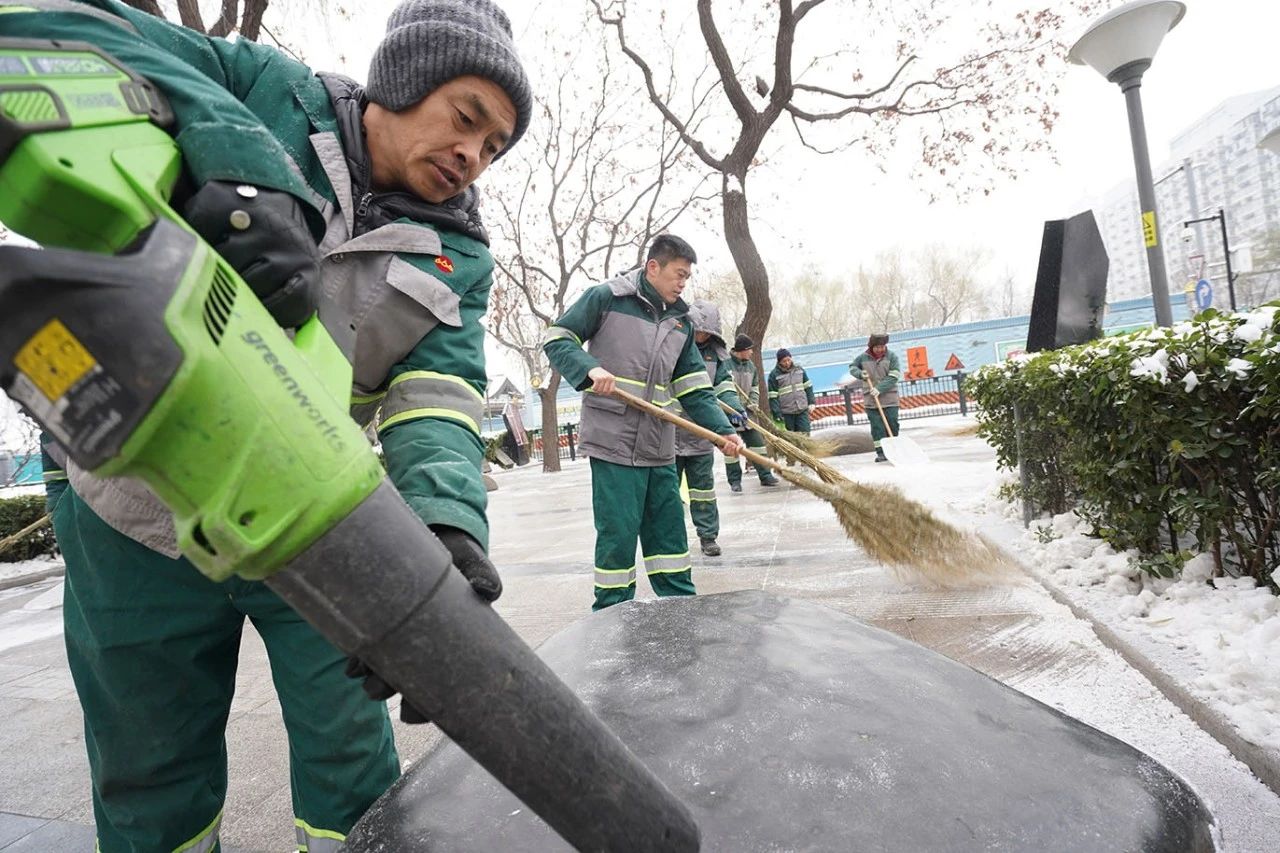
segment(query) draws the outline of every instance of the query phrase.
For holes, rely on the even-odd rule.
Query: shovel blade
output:
[[[899,436],[894,438],[884,437],[881,442],[881,448],[888,460],[895,466],[908,466],[926,464],[930,461],[924,451],[910,438]]]

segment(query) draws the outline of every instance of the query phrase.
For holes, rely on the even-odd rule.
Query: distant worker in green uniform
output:
[[[744,334],[739,334],[730,353],[729,370],[739,394],[747,394],[751,409],[759,410],[759,388],[757,368],[752,358],[754,343],[750,337]],[[742,464],[739,460],[726,458],[725,463],[727,478],[732,492],[742,492]],[[738,428],[747,448],[763,453],[766,449],[764,440],[757,431],[744,423]],[[768,469],[747,463],[756,470],[762,487],[773,487],[779,484],[777,477]]]
[[[771,412],[775,420],[781,420],[786,430],[806,434],[811,432],[809,410],[816,402],[812,386],[803,367],[795,363],[788,348],[777,350],[776,365],[769,375],[767,384]]]
[[[877,409],[874,399],[866,408],[876,454],[875,462],[888,462],[882,448],[882,440],[891,435],[898,436],[899,395],[897,390],[902,374],[898,355],[888,350],[889,334],[871,334],[866,351],[855,357],[849,368],[850,373],[864,384],[867,394],[880,401]],[[879,409],[885,414],[882,419]]]
[[[712,557],[721,556],[722,550],[717,541],[719,534],[719,515],[714,486],[714,447],[709,440],[676,430],[676,454],[677,476],[684,478],[688,490],[690,515],[699,538],[702,554]],[[719,308],[714,303],[698,300],[690,306],[689,317],[693,324],[695,341],[716,397],[735,411],[727,417],[737,431],[745,427],[747,419],[728,368],[729,354],[720,332],[721,326]],[[679,400],[674,400],[672,410],[683,414],[683,408]]]
[[[0,9],[0,36],[89,42],[155,83],[171,103],[188,186],[174,201],[186,219],[242,276],[282,327],[295,327],[316,312],[353,364],[352,415],[362,425],[376,422],[390,478],[419,517],[437,534],[477,593],[492,601],[502,589],[485,552],[488,534],[479,429],[486,381],[482,325],[494,268],[473,182],[524,133],[532,113],[532,97],[504,12],[489,0],[407,0],[396,7],[371,61],[367,87],[341,76],[318,74],[273,47],[205,36],[112,0],[32,0]],[[180,555],[172,515],[140,481],[96,478],[69,462],[62,482],[55,450],[48,493],[58,542],[66,559],[65,634],[69,664],[83,713],[99,852],[218,850],[228,782],[226,736],[244,622],[251,619],[266,648],[288,738],[294,827],[299,851],[335,853],[360,815],[399,777],[400,768],[385,701],[394,691],[358,662],[350,664],[363,685],[344,674],[348,660],[264,584],[235,578],[214,584]],[[402,719],[422,721],[402,703]]]
[[[579,450],[590,459],[594,521],[596,530],[593,611],[633,599],[636,591],[636,543],[639,538],[646,576],[658,596],[696,594],[675,460],[675,426],[631,407],[611,394],[616,386],[665,408],[678,399],[690,420],[727,438],[726,457],[735,458],[743,443],[720,407],[695,340],[688,307],[681,297],[697,257],[689,243],[673,235],[661,235],[652,242],[644,266],[588,289],[546,332],[544,348],[552,366],[575,388],[583,392]]]

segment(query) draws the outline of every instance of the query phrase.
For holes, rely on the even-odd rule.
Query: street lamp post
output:
[[[1235,276],[1232,270],[1229,250],[1227,228],[1224,209],[1219,208],[1218,212],[1211,216],[1185,221],[1183,224],[1185,228],[1198,223],[1213,221],[1217,220],[1220,224],[1225,265],[1225,271],[1228,289],[1230,307],[1233,312],[1237,310],[1237,306],[1234,285]]]
[[[1141,80],[1163,38],[1181,19],[1185,11],[1185,4],[1176,0],[1131,0],[1096,20],[1071,48],[1068,57],[1074,64],[1088,64],[1110,81],[1119,85],[1126,99],[1144,235],[1157,325],[1172,326],[1172,314],[1163,252],[1160,242],[1153,181],[1140,96]]]

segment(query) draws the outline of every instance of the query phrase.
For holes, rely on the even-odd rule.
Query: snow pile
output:
[[[1199,555],[1187,563],[1179,580],[1167,580],[1146,575],[1137,568],[1130,553],[1118,553],[1107,544],[1088,536],[1089,525],[1070,512],[1031,524],[1023,560],[1040,568],[1071,596],[1071,588],[1087,590],[1090,606],[1100,609],[1109,625],[1151,639],[1186,671],[1186,678],[1177,679],[1230,720],[1244,738],[1261,747],[1280,752],[1280,598],[1246,578],[1212,578],[1213,562],[1209,555]]]

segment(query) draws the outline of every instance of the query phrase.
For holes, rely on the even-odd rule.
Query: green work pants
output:
[[[646,574],[656,595],[661,596],[697,594],[691,576],[692,568],[675,463],[652,467],[631,467],[592,458],[590,462],[594,520],[596,532],[594,581],[595,593],[594,611],[633,599],[636,588],[636,543],[639,538]]]
[[[806,434],[810,434],[810,420],[808,410],[793,414],[784,414],[783,419],[785,428],[790,431]]]
[[[345,657],[262,583],[234,579],[219,584],[206,579],[187,559],[171,560],[109,528],[71,488],[55,498],[54,526],[66,563],[64,618],[68,659],[83,713],[100,853],[216,850],[227,783],[226,727],[233,697],[243,621],[247,615],[265,643],[289,743],[292,801],[300,849],[323,853],[336,850],[359,817],[399,777],[399,765],[386,705],[368,700],[357,681],[344,676]]]
[[[766,444],[756,429],[748,429],[739,433],[747,447],[762,454],[766,453]],[[742,464],[740,460],[726,458],[725,467],[727,478],[730,485],[740,484],[742,480]],[[747,463],[748,466],[754,468],[761,481],[765,482],[768,476],[766,468],[755,467],[753,463]]]
[[[898,435],[898,406],[883,406],[884,418],[881,417],[880,412],[873,403],[867,411],[874,446],[878,451],[884,438]],[[886,419],[889,429],[886,431]]]
[[[700,539],[713,540],[719,536],[719,519],[714,486],[714,453],[708,453],[689,456],[676,456],[677,475],[685,478],[689,496],[689,511],[697,533]]]

